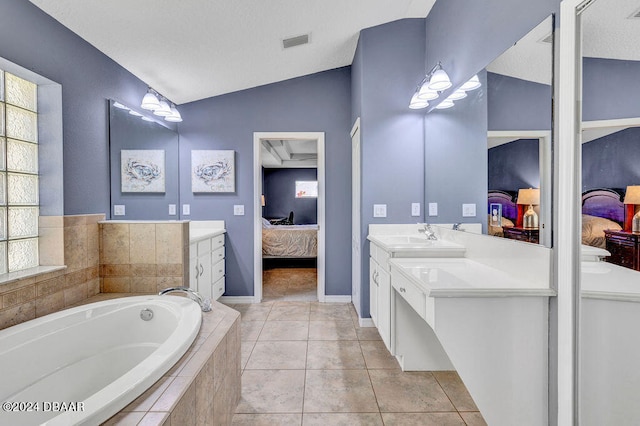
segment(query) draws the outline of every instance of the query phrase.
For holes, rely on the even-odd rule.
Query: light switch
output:
[[[184,215],[190,215],[190,204],[183,204],[182,213]]]
[[[244,205],[234,205],[234,215],[239,216],[241,216],[245,214],[244,211]]]
[[[475,217],[476,215],[476,204],[474,203],[472,204],[463,204],[462,207],[462,216],[465,217]]]
[[[411,216],[418,217],[416,216],[420,216],[420,203],[412,203],[411,206]]]
[[[114,216],[121,216],[125,215],[125,205],[114,205]]]
[[[437,216],[438,214],[438,203],[429,203],[428,206],[428,212],[429,216]]]
[[[176,204],[169,204],[169,215],[176,215]]]
[[[373,209],[373,217],[387,217],[387,205],[385,204],[374,204]]]

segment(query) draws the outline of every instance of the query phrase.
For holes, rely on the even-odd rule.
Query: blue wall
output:
[[[492,148],[488,150],[488,189],[494,189],[512,191],[516,191],[522,188],[539,188],[540,184],[539,155],[539,139],[520,139]]]
[[[110,208],[109,201],[108,106],[106,99],[111,98],[130,105],[138,104],[147,89],[145,84],[28,1],[3,1],[0,5],[0,56],[62,85],[64,180],[64,214],[108,213]]]
[[[349,295],[351,291],[351,218],[349,213],[351,204],[351,155],[350,140],[351,76],[349,66],[182,105],[181,112],[184,120],[179,126],[180,139],[181,203],[191,204],[191,219],[198,220],[217,219],[225,220],[227,231],[226,254],[227,296],[253,296],[253,219],[250,212],[253,204],[253,132],[325,132],[326,190],[326,266],[325,291],[327,295]],[[230,149],[236,151],[236,192],[229,194],[191,194],[189,172],[191,149]],[[245,205],[245,216],[233,216],[233,207],[236,203]]]
[[[369,223],[417,223],[419,218],[411,217],[411,202],[423,203],[424,191],[424,139],[423,112],[410,110],[408,104],[411,97],[422,77],[424,60],[424,19],[405,19],[361,31],[356,55],[357,73],[353,75],[354,94],[360,98],[353,100],[354,108],[360,108],[362,177],[361,186],[361,237],[362,247],[361,316],[369,317],[369,245],[366,239]],[[372,218],[373,204],[387,204],[387,218]]]
[[[287,217],[292,210],[294,213],[294,224],[317,224],[317,198],[295,198],[295,181],[313,181],[317,180],[317,169],[313,168],[275,168],[273,169],[264,169],[264,179],[263,190],[266,200],[266,205],[263,210],[264,217],[269,218],[276,218]]]
[[[583,121],[640,117],[640,81],[638,77],[640,73],[640,62],[597,58],[583,58]]]
[[[620,188],[624,189],[629,185],[640,185],[640,128],[630,128],[595,140],[582,145],[582,190],[601,188]]]

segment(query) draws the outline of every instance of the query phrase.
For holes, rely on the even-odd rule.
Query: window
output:
[[[295,181],[295,198],[318,198],[318,181]]]
[[[38,126],[37,103],[37,84],[0,69],[0,274],[38,266],[38,228],[39,206],[38,181]]]

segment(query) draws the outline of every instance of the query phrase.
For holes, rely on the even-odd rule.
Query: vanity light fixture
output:
[[[431,72],[431,76],[428,84],[428,88],[432,90],[441,91],[451,88],[452,84],[448,75],[442,67],[440,61],[438,63]]]
[[[449,95],[447,99],[453,101],[462,99],[468,96],[465,91],[460,89],[459,89],[455,91],[450,95]]]
[[[528,205],[527,209],[523,215],[523,228],[533,229],[538,228],[539,224],[538,221],[538,217],[537,213],[533,210],[533,205],[539,205],[540,201],[540,194],[539,189],[530,188],[528,189],[519,189],[518,193],[517,204],[520,205]]]
[[[141,108],[147,110],[153,111],[160,108],[160,102],[158,97],[158,93],[154,90],[149,87],[147,92],[144,96],[141,103]]]
[[[480,82],[477,74],[470,79],[461,86],[459,90],[468,91],[474,90],[482,86]]]
[[[143,114],[140,113],[136,111],[129,109],[129,114],[137,117],[143,117]]]
[[[171,115],[165,117],[165,120],[171,122],[181,122],[183,121],[181,115],[173,103],[172,103],[170,107]]]
[[[166,99],[163,98],[160,100],[160,104],[159,108],[153,111],[153,114],[158,116],[165,117],[172,115],[171,110],[169,104]]]
[[[182,118],[180,114],[173,103],[161,95],[155,90],[149,87],[147,92],[144,96],[141,103],[141,108],[143,109],[152,111],[154,115],[162,117],[167,121],[172,122],[182,122]]]
[[[422,100],[416,92],[411,99],[409,107],[412,109],[421,109],[427,107],[429,104],[427,100]]]
[[[636,233],[640,233],[640,209],[637,208],[640,204],[640,185],[634,185],[632,186],[627,186],[624,200],[624,204],[628,206],[627,217],[633,214],[631,221],[631,232]],[[629,229],[625,225],[625,230]],[[628,223],[625,219],[625,224]]]
[[[452,99],[447,98],[438,104],[435,108],[438,109],[447,109],[452,107],[455,105]]]
[[[452,86],[447,73],[442,69],[442,65],[439,61],[425,76],[418,85],[417,88],[412,97],[409,105],[411,109],[421,109],[426,107],[430,104],[427,102],[439,98],[439,91],[445,90]]]

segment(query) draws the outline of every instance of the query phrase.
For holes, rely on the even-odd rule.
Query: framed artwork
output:
[[[491,226],[495,226],[499,227],[502,226],[502,205],[498,203],[491,203],[490,206],[490,221],[489,225]]]
[[[121,192],[140,192],[161,193],[165,192],[165,150],[121,150]]]
[[[191,150],[191,167],[192,193],[225,192],[235,192],[235,150]]]
[[[318,181],[295,181],[295,198],[318,198]]]

